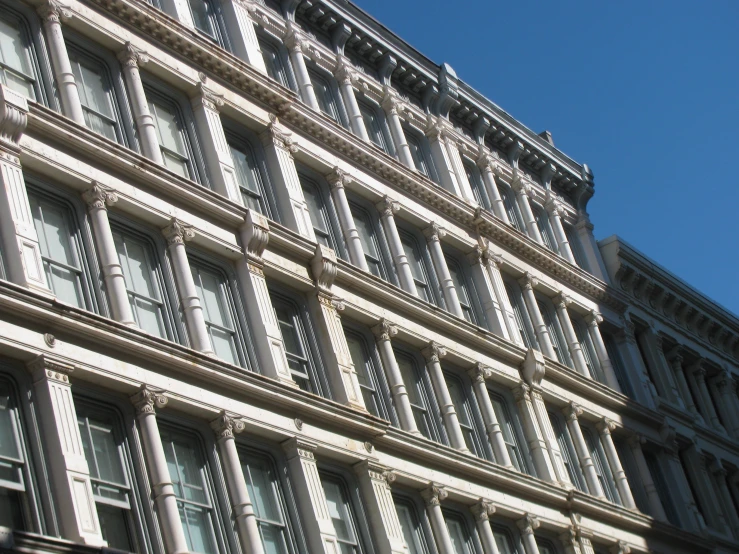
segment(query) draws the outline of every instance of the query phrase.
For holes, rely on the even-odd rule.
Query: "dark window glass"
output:
[[[33,49],[28,30],[24,22],[18,17],[2,11],[0,15],[0,82],[14,91],[32,100],[36,100],[39,85],[35,67]]]
[[[609,501],[616,503],[621,503],[604,451],[600,442],[589,429],[585,428],[582,431],[591,456],[596,473],[602,489]]]
[[[432,396],[432,387],[426,375],[425,369],[416,357],[401,351],[395,350],[396,360],[407,391],[417,428],[426,438],[439,442],[446,442],[446,438],[437,418],[437,412],[436,405]]]
[[[513,192],[508,185],[498,184],[498,187],[500,195],[503,200],[504,205],[509,221],[518,231],[525,234],[526,232],[525,226],[521,215]]]
[[[511,411],[506,400],[501,396],[491,391],[488,391],[495,412],[496,418],[500,426],[510,459],[516,469],[521,472],[529,473],[529,469],[521,444],[526,444],[521,440],[517,423],[514,419]]]
[[[459,422],[465,441],[466,446],[475,456],[483,458],[488,458],[487,451],[484,445],[484,439],[479,430],[479,418],[476,404],[473,399],[470,393],[471,387],[457,377],[449,373],[445,372],[445,379]]]
[[[580,491],[587,492],[584,478],[581,472],[577,454],[566,426],[556,414],[549,412],[549,416],[558,445],[571,483]]]
[[[280,49],[266,40],[260,37],[259,44],[268,74],[269,76],[283,86],[289,88],[293,88],[288,74],[286,62]]]
[[[409,550],[409,554],[429,554],[430,550],[428,545],[429,543],[425,533],[416,509],[412,502],[395,498],[395,506],[399,519],[404,539]]]
[[[473,192],[475,198],[479,205],[485,209],[490,210],[492,205],[484,185],[482,175],[480,169],[474,164],[464,160],[464,166],[465,172]]]
[[[15,392],[8,382],[0,381],[0,525],[16,529],[26,529],[28,493],[28,478],[27,457],[23,438],[21,421]]]
[[[445,511],[444,516],[453,550],[453,554],[477,554],[477,550],[473,542],[471,534],[464,517],[458,514]]]
[[[343,125],[343,121],[341,116],[340,105],[332,82],[315,71],[309,69],[309,74],[320,109],[323,113],[338,123]]]
[[[351,503],[349,493],[343,480],[335,476],[322,473],[321,480],[328,506],[329,515],[336,533],[340,554],[362,554],[364,550],[360,541],[359,528]]]
[[[671,496],[670,489],[664,474],[663,467],[656,455],[652,452],[645,450],[644,455],[651,476],[666,515],[672,525],[680,526],[680,521]]]
[[[377,360],[374,354],[374,345],[368,341],[363,333],[344,327],[345,334],[349,350],[357,375],[365,405],[370,413],[384,419],[391,419],[389,398],[386,393],[387,387],[382,372],[378,366]]]

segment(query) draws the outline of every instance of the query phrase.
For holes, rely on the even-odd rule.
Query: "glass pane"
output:
[[[368,358],[365,347],[360,339],[356,336],[352,334],[346,334],[347,343],[352,361],[356,370],[359,383],[362,386],[372,387],[372,383],[367,373]]]
[[[413,516],[409,507],[403,504],[396,504],[395,506],[399,519],[404,539],[409,550],[409,554],[425,554],[426,550],[422,547],[420,543],[418,526],[416,520]]]
[[[134,551],[131,540],[126,511],[99,503],[96,504],[103,539],[108,542],[108,547],[126,552],[130,552]]]
[[[274,306],[282,335],[285,348],[288,353],[304,358],[304,350],[302,346],[302,342],[297,332],[294,321],[297,316],[289,306],[282,304],[278,304]]]
[[[423,401],[419,395],[416,370],[412,361],[405,356],[398,356],[396,352],[396,360],[411,403],[416,405],[420,405],[425,407]]]
[[[283,522],[282,514],[277,497],[277,486],[276,477],[270,465],[264,460],[248,458],[243,466],[244,474],[247,478],[247,488],[254,507],[255,513],[258,518],[281,523]]]
[[[515,554],[515,552],[512,545],[512,541],[506,533],[500,531],[494,530],[493,532],[497,548],[498,548],[499,554]]]
[[[13,90],[32,99],[36,99],[33,87],[33,71],[31,67],[29,50],[26,46],[20,27],[7,21],[0,20],[0,75],[3,83]]]
[[[417,170],[424,175],[428,177],[429,176],[428,167],[418,139],[410,133],[406,133],[407,142],[410,150]]]
[[[93,445],[98,474],[97,478],[110,482],[126,486],[126,481],[119,451],[110,425],[100,422],[88,420],[89,432]]]
[[[334,96],[329,84],[326,80],[312,72],[311,71],[310,77],[320,109],[324,114],[333,119],[338,121],[338,112]]]
[[[206,554],[216,553],[216,549],[214,543],[213,531],[210,524],[209,515],[206,510],[196,506],[180,504],[179,506],[180,516],[185,534],[189,551]]]
[[[221,289],[222,281],[218,276],[198,268],[192,268],[193,275],[203,307],[205,318],[208,323],[219,325],[219,326],[231,328],[231,323],[226,308]]]
[[[144,244],[115,232],[114,238],[120,262],[123,268],[125,280],[128,289],[139,294],[160,301],[158,288],[155,284],[155,275],[154,270],[150,262],[151,258],[148,248]]]
[[[154,118],[154,122],[157,130],[160,145],[187,158],[180,122],[173,107],[168,106],[157,103],[149,102],[149,108]]]
[[[189,0],[194,24],[196,28],[213,37],[215,36],[209,14],[211,8],[209,4],[206,0]]]
[[[193,445],[180,442],[174,442],[173,449],[176,455],[178,475],[178,480],[180,487],[180,495],[183,499],[204,504],[207,503],[207,499],[201,472],[201,463]]]
[[[261,534],[265,554],[287,554],[287,548],[284,533],[284,529],[280,528],[280,527],[260,522],[259,527]]]
[[[16,460],[21,460],[20,450],[14,419],[13,407],[11,405],[11,399],[9,389],[4,385],[0,385],[0,454],[4,457],[10,458]]]
[[[459,382],[454,377],[446,380],[447,385],[459,422],[463,426],[468,427],[472,426],[469,416],[468,404]]]
[[[289,87],[283,63],[277,49],[270,44],[260,39],[259,44],[266,67],[268,75],[279,83],[284,86]]]
[[[327,501],[329,512],[337,537],[341,541],[357,542],[355,537],[348,505],[348,499],[343,489],[340,484],[323,478],[322,482]]]
[[[135,317],[139,327],[143,330],[155,336],[164,337],[165,333],[164,324],[161,315],[161,305],[138,297],[132,297],[131,302]]]
[[[24,529],[23,514],[21,499],[21,492],[0,488],[0,525],[14,529]]]
[[[324,210],[324,204],[317,187],[311,184],[305,184],[303,188],[305,198],[308,208],[312,224],[316,233],[322,238],[328,238],[329,232]]]
[[[446,522],[454,553],[455,554],[470,554],[471,552],[468,545],[468,540],[467,533],[461,522],[455,519],[446,518]]]
[[[238,365],[238,357],[233,334],[214,327],[209,328],[214,351],[217,357],[231,364]]]

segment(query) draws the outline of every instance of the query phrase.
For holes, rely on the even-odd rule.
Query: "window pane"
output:
[[[227,296],[227,284],[222,276],[195,266],[191,266],[192,274],[201,303],[206,324],[215,354],[223,360],[233,364],[239,364],[239,359],[235,341],[235,330]]]
[[[358,543],[355,531],[355,527],[350,509],[348,496],[344,488],[340,482],[326,477],[322,477],[322,483],[326,498],[329,512],[342,552],[357,552]]]
[[[373,226],[367,215],[363,211],[357,210],[351,210],[355,224],[370,272],[377,276],[382,277],[382,271],[380,257],[375,239]]]
[[[419,140],[411,133],[406,132],[406,139],[414,161],[417,170],[427,177],[430,177],[427,161],[421,147]]]
[[[516,551],[514,550],[512,542],[508,534],[502,531],[494,529],[493,532],[497,548],[498,548],[499,554],[515,554]]]
[[[108,547],[128,552],[134,551],[132,544],[127,515],[123,509],[97,504],[97,511],[103,538],[108,543]]]
[[[191,178],[188,166],[188,158],[182,126],[174,107],[157,102],[149,101],[149,108],[152,115],[162,153],[165,167],[185,178]]]
[[[30,49],[27,45],[20,27],[18,23],[0,20],[0,81],[11,89],[35,101],[34,83],[35,79],[30,60]]]
[[[230,146],[231,155],[235,166],[235,170],[237,181],[241,190],[245,206],[264,214],[262,203],[262,194],[257,180],[256,167],[252,153],[245,148],[241,149]]]
[[[406,504],[395,504],[405,542],[409,550],[409,554],[426,554],[427,550],[423,545],[422,532],[418,521],[415,515]]]
[[[212,7],[209,2],[205,0],[189,0],[194,24],[196,28],[214,38],[215,36],[211,20]]]
[[[370,363],[369,354],[363,341],[357,336],[352,333],[345,333],[349,350],[355,369],[366,408],[375,416],[382,417],[379,408],[376,388],[370,375],[371,368]]]
[[[330,84],[326,79],[312,71],[309,72],[311,82],[314,88],[316,98],[318,102],[320,109],[324,114],[338,122],[340,122],[337,102]]]
[[[301,180],[303,187],[304,196],[307,204],[311,222],[313,226],[317,241],[326,246],[334,248],[330,237],[328,220],[326,215],[324,202],[319,190],[315,184]]]
[[[401,242],[410,266],[411,272],[420,298],[428,302],[432,302],[432,299],[426,274],[424,270],[424,261],[421,253],[415,241],[410,237],[401,235]]]
[[[522,456],[519,445],[514,422],[503,400],[496,395],[490,394],[490,398],[507,447],[512,462],[518,471],[525,472],[527,468]]]
[[[463,313],[466,320],[472,323],[477,323],[477,321],[472,307],[472,303],[466,281],[462,269],[457,263],[453,261],[450,264],[447,258],[447,265],[460,302]]]
[[[112,140],[117,140],[116,123],[114,113],[111,87],[103,67],[79,56],[75,51],[70,50],[70,59],[84,114],[86,125],[92,130],[103,135]]]
[[[253,456],[242,452],[240,455],[242,460],[242,468],[246,479],[249,496],[253,504],[266,554],[287,554],[284,519],[278,492],[278,482],[270,462],[265,458],[258,456]]]
[[[454,553],[455,554],[471,554],[468,542],[469,539],[468,534],[462,523],[456,519],[454,519],[447,517],[446,522]]]

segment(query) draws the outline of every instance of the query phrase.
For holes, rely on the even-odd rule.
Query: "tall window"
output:
[[[330,198],[326,189],[325,183],[320,183],[315,179],[308,176],[304,173],[299,173],[299,178],[310,216],[317,242],[333,249],[339,257],[346,258],[343,246],[343,241]]]
[[[430,550],[428,546],[429,542],[425,531],[421,523],[416,507],[413,502],[402,498],[394,497],[396,512],[397,512],[405,542],[409,550],[409,554],[429,554]]]
[[[293,550],[288,547],[290,540],[287,524],[287,516],[284,500],[276,470],[271,460],[266,456],[255,452],[241,449],[239,454],[250,500],[253,506],[265,553],[274,554],[287,554]]]
[[[16,529],[28,529],[28,514],[29,474],[28,461],[22,433],[22,429],[16,394],[9,382],[2,380],[0,384],[0,525]]]
[[[680,526],[680,521],[672,499],[669,486],[665,477],[663,469],[664,465],[661,464],[656,454],[648,450],[644,450],[644,456],[651,476],[667,518],[673,525]]]
[[[568,351],[565,339],[560,327],[559,322],[549,301],[538,298],[537,303],[551,341],[552,346],[555,352],[556,358],[559,362],[570,367],[574,367]]]
[[[224,37],[219,22],[220,16],[218,10],[217,3],[211,0],[187,0],[191,12],[193,23],[196,29],[221,46],[225,45]]]
[[[399,233],[402,245],[408,261],[417,291],[420,298],[428,302],[436,304],[440,304],[440,300],[437,296],[432,284],[435,280],[432,273],[432,266],[425,247],[421,245],[417,238],[412,234],[399,228]]]
[[[526,234],[526,229],[516,201],[514,193],[508,185],[499,183],[498,186],[499,192],[504,204],[505,209],[509,220],[513,227],[522,233]]]
[[[484,185],[480,169],[474,163],[464,160],[463,165],[474,196],[479,205],[485,209],[490,210],[492,205]]]
[[[514,546],[514,542],[510,532],[507,528],[499,525],[492,524],[493,534],[499,554],[517,554],[519,550]]]
[[[416,357],[396,349],[395,354],[397,363],[406,388],[417,428],[426,438],[440,442],[446,442],[442,427],[438,423],[436,416],[436,407],[431,393],[432,389],[425,372]]]
[[[504,284],[512,309],[515,323],[522,341],[527,348],[532,348],[540,349],[536,337],[523,301],[521,290],[519,289],[518,285],[506,280]]]
[[[570,316],[576,333],[577,339],[580,344],[591,378],[605,384],[605,378],[603,374],[589,333],[584,322],[578,318]]]
[[[309,69],[309,75],[321,112],[341,125],[345,125],[342,115],[337,93],[333,81],[325,77],[314,70]]]
[[[621,503],[619,495],[604,452],[600,442],[589,429],[583,427],[582,431],[599,481],[604,493],[610,502]]]
[[[622,392],[631,398],[636,397],[633,389],[626,366],[621,355],[620,350],[613,336],[609,333],[602,331],[601,332],[608,356],[615,373]]]
[[[203,451],[196,437],[185,433],[181,433],[163,426],[160,430],[162,444],[179,511],[181,521],[187,544],[188,550],[205,554],[217,554],[220,550],[216,534],[216,523],[211,489]]]
[[[539,552],[539,554],[559,554],[557,549],[552,541],[536,537],[536,541]]]
[[[578,460],[577,454],[566,426],[559,416],[549,411],[549,417],[570,481],[580,491],[587,492],[585,483]]]
[[[422,174],[432,180],[439,181],[431,161],[430,155],[424,143],[425,139],[420,137],[413,130],[405,129],[406,138],[416,169]]]
[[[365,405],[369,412],[376,416],[391,421],[391,404],[386,394],[387,386],[372,347],[370,342],[366,339],[365,334],[345,326],[344,331],[352,360],[358,379]]]
[[[390,137],[386,130],[384,118],[381,114],[378,107],[371,105],[361,100],[358,104],[370,141],[389,155],[393,155],[394,151]]]
[[[382,232],[378,224],[377,218],[373,219],[369,212],[357,204],[351,202],[350,207],[354,222],[363,248],[365,259],[371,273],[388,281],[390,273],[387,268],[385,248]]]
[[[128,552],[138,551],[135,527],[134,501],[131,488],[133,484],[129,467],[128,456],[118,418],[107,410],[99,409],[76,400],[75,405],[80,433],[86,460],[89,468],[94,497],[103,537],[110,547]]]
[[[449,534],[454,554],[477,554],[477,550],[473,542],[472,537],[465,518],[459,514],[445,511],[444,517]]]
[[[39,84],[37,80],[33,59],[31,40],[24,21],[18,17],[4,11],[0,11],[0,83],[32,100],[36,100]]]
[[[445,372],[445,379],[458,419],[465,441],[467,448],[476,456],[482,458],[489,458],[485,447],[484,446],[483,438],[480,434],[479,429],[479,424],[476,405],[471,397],[468,393],[469,387],[461,380],[456,376]]]
[[[349,493],[346,484],[341,478],[330,474],[320,473],[321,481],[328,505],[329,515],[332,521],[341,554],[360,554],[364,552],[359,535],[359,527],[354,513],[352,509]]]
[[[295,88],[290,77],[288,62],[284,49],[259,35],[258,41],[264,62],[269,76],[283,86],[294,90]]]
[[[232,133],[227,133],[227,138],[235,170],[236,179],[239,187],[244,205],[248,208],[270,217],[271,215],[265,193],[264,177],[258,167],[256,155],[250,142]]]
[[[533,210],[537,227],[542,237],[543,242],[546,248],[556,253],[558,252],[558,245],[549,221],[548,213],[542,208],[540,206],[532,205],[532,210]]]
[[[569,225],[564,225],[565,233],[576,263],[579,267],[587,271],[588,267],[581,243],[574,228]]]
[[[457,294],[464,317],[468,321],[476,325],[485,326],[484,317],[479,306],[479,298],[474,283],[463,265],[454,257],[446,255],[447,266],[451,275]]]
[[[498,423],[499,423],[505,444],[512,463],[519,472],[530,473],[524,452],[521,445],[526,443],[521,438],[521,433],[518,427],[518,423],[513,417],[506,400],[501,396],[491,391],[488,391]]]

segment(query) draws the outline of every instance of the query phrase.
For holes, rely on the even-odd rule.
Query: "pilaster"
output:
[[[636,504],[624,470],[612,437],[611,432],[615,427],[614,421],[604,418],[596,425],[604,451],[623,505],[629,509],[636,510]]]
[[[519,172],[517,171],[511,184],[512,189],[514,192],[529,236],[538,243],[544,245],[543,240],[530,204],[529,199],[534,197],[534,192],[533,185],[525,180]]]
[[[350,123],[353,133],[365,141],[369,142],[369,137],[357,101],[353,85],[357,78],[349,60],[342,56],[338,56],[334,75],[337,80],[343,101],[346,108]]]
[[[479,246],[477,246],[467,257],[471,265],[473,280],[488,323],[492,331],[496,334],[508,340],[513,340],[509,334],[507,321],[497,294],[496,288],[493,282],[490,268],[488,267],[491,263],[484,250]]]
[[[562,222],[562,217],[565,212],[564,208],[559,200],[552,194],[551,190],[547,190],[547,199],[545,203],[545,208],[549,215],[549,220],[557,241],[559,254],[572,264],[577,265],[574,256]]]
[[[472,385],[486,430],[486,433],[492,449],[496,463],[505,467],[514,468],[504,439],[503,434],[491,401],[486,384],[486,380],[492,376],[492,370],[481,363],[477,363],[467,372],[472,382]]]
[[[659,495],[644,455],[642,447],[645,441],[643,436],[636,434],[629,439],[628,443],[632,453],[647,499],[649,505],[650,515],[661,521],[668,522],[667,517],[663,507],[662,500]]]
[[[600,498],[605,498],[605,495],[595,470],[594,463],[580,427],[578,418],[583,412],[582,408],[572,401],[563,411],[573,444],[579,459],[580,465],[588,487],[590,494]]]
[[[384,95],[381,104],[386,114],[388,123],[396,150],[398,158],[404,165],[412,170],[415,170],[415,165],[401,122],[399,111],[402,103],[395,92],[389,86],[384,85]]]
[[[582,349],[582,345],[579,342],[568,311],[567,306],[571,303],[571,299],[562,292],[555,297],[554,302],[557,313],[567,344],[570,355],[577,371],[587,378],[594,378],[590,374]]]
[[[597,357],[606,380],[606,384],[611,388],[618,392],[622,392],[621,388],[601,334],[599,325],[603,320],[602,316],[597,312],[592,310],[586,318],[586,323],[588,327],[588,332],[595,347]]]
[[[637,343],[635,332],[635,326],[626,316],[622,318],[623,327],[621,334],[616,336],[617,342],[621,348],[621,351],[626,353],[626,360],[627,372],[638,380],[639,386],[635,386],[635,395],[638,401],[649,408],[655,409],[655,400],[657,393],[649,375]]]
[[[578,214],[578,220],[575,226],[575,230],[586,260],[589,271],[596,277],[606,283],[610,284],[610,280],[598,246],[593,233],[594,228],[587,213],[581,210]]]
[[[697,385],[698,392],[702,402],[707,421],[712,427],[722,433],[726,432],[719,418],[711,395],[710,394],[706,381],[707,370],[703,359],[699,359],[691,366],[692,374]]]
[[[482,179],[489,198],[490,198],[492,211],[494,215],[506,224],[510,225],[510,221],[508,217],[504,202],[500,194],[496,181],[496,173],[498,170],[497,163],[493,157],[485,151],[484,147],[480,146],[480,151],[476,162],[482,174]]]
[[[370,460],[366,460],[354,465],[367,514],[378,554],[407,554],[407,548],[391,492],[391,484],[395,481],[396,477],[394,473],[386,468]]]
[[[513,392],[522,420],[523,431],[535,466],[537,476],[541,479],[555,483],[560,481],[548,452],[546,440],[538,423],[539,422],[532,397],[531,388],[528,384],[522,382]]]
[[[553,347],[549,331],[545,323],[534,293],[534,288],[539,281],[530,273],[526,272],[519,282],[524,300],[535,330],[537,340],[540,348],[543,354],[551,359],[556,360],[557,357]]]
[[[430,115],[425,133],[428,140],[432,158],[438,173],[439,179],[441,186],[450,192],[460,197],[463,197],[461,188],[458,182],[446,143],[446,135],[449,131],[445,128],[447,124],[442,118],[436,117]]]
[[[256,12],[255,2],[236,0],[221,0],[221,4],[224,20],[231,45],[234,54],[262,73],[266,75],[267,71],[257,38],[253,16]]]
[[[730,435],[735,438],[739,438],[739,413],[737,413],[737,405],[739,401],[733,388],[732,378],[730,372],[724,367],[720,373],[715,377],[713,383],[717,392],[718,408],[722,419],[725,423],[726,429]]]

